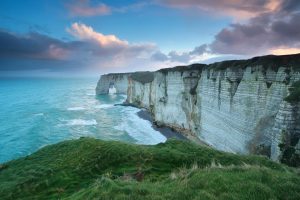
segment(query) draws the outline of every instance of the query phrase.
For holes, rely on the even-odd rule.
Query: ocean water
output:
[[[92,137],[107,140],[116,140],[142,144],[156,144],[167,140],[161,133],[152,129],[150,122],[142,119],[137,116],[139,109],[131,107],[114,106],[114,104],[121,103],[126,99],[126,95],[95,95],[95,88],[97,83],[97,79],[64,79],[46,78],[40,79],[36,78],[10,79],[0,79],[0,163],[1,163],[24,156],[34,152],[45,145],[51,144],[68,139],[73,139],[83,137]]]

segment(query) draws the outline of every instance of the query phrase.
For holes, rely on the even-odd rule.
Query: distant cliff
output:
[[[102,94],[108,94],[108,92],[110,84],[114,84],[117,90],[117,93],[121,94],[125,94],[127,93],[128,83],[128,78],[130,75],[130,73],[113,73],[115,74],[110,74],[102,75],[100,79],[97,84],[96,91],[96,93],[97,95]]]
[[[117,90],[116,94],[127,94],[129,77],[132,79],[137,81],[141,83],[148,83],[153,81],[154,80],[154,76],[152,72],[135,72],[131,73],[114,73],[102,75],[97,84],[96,91],[96,95],[103,94],[108,94],[108,92],[110,85],[114,85],[115,86]]]
[[[158,124],[169,126],[192,138],[197,137],[214,147],[221,150],[245,154],[249,153],[264,154],[270,156],[273,160],[285,159],[289,162],[297,157],[300,150],[299,138],[300,134],[300,101],[285,101],[286,97],[291,93],[289,89],[300,79],[300,54],[296,55],[256,57],[248,60],[225,61],[208,65],[198,64],[158,70],[152,73],[148,72],[150,77],[148,81],[142,81],[132,75],[124,74],[125,82],[122,78],[120,83],[116,81],[115,84],[122,84],[120,91],[125,91],[125,84],[127,88],[127,101],[141,107],[147,108],[151,113]],[[106,80],[118,80],[114,74],[102,76],[98,84],[97,91],[105,91],[106,84],[101,84]],[[297,93],[293,96],[297,100]]]

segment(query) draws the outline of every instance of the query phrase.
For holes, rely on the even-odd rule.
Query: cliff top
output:
[[[114,76],[115,74],[115,76],[124,75],[130,75],[135,72],[127,72],[125,73],[114,73],[102,74],[105,76],[106,75],[110,75]]]
[[[250,59],[244,60],[231,60],[213,63],[208,65],[209,68],[224,69],[231,67],[229,68],[235,68],[239,67],[244,68],[248,66],[262,66],[265,68],[271,67],[274,71],[277,71],[279,67],[284,67],[282,66],[288,67],[292,67],[297,70],[300,70],[300,54],[294,54],[292,55],[285,55],[279,56],[273,55],[269,55],[257,57],[254,57]]]
[[[134,80],[139,82],[143,83],[143,84],[152,82],[154,80],[154,76],[153,72],[146,71],[148,72],[138,72],[132,73],[130,77]]]
[[[157,71],[164,73],[166,73],[176,71],[182,72],[188,70],[201,70],[206,67],[208,66],[205,64],[190,64],[192,65],[182,66],[178,66],[170,68],[163,68]]]
[[[221,152],[210,148],[197,145],[187,141],[169,140],[165,143],[150,146],[130,144],[114,141],[105,141],[89,138],[81,138],[81,139],[66,141],[44,147],[32,155],[0,165],[0,199],[123,199],[215,199],[223,197],[227,199],[299,199],[300,177],[292,169],[280,164],[271,161],[264,157],[252,156],[244,156]]]
[[[279,67],[292,67],[296,71],[300,71],[300,54],[292,54],[290,55],[280,55],[282,56],[270,55],[262,56],[258,57],[254,57],[250,59],[244,60],[230,60],[208,64],[202,64],[198,63],[185,66],[179,66],[168,68],[163,68],[157,71],[165,74],[169,72],[176,72],[174,71],[180,72],[192,70],[197,70],[201,71],[207,68],[212,69],[223,70],[227,68],[236,69],[243,69],[249,66],[263,66],[265,69],[270,68],[275,71],[277,71]],[[148,72],[143,72],[121,73],[110,73],[105,75],[130,75],[133,79],[143,83],[147,83],[153,81],[153,72],[146,71]]]
[[[206,65],[207,64],[194,64],[186,66],[178,66],[171,68],[164,68],[157,71],[164,73],[175,71],[179,71],[180,72],[188,70],[202,70],[206,68],[223,70],[227,68],[245,68],[249,66],[264,66],[262,67],[267,68],[269,67],[275,71],[277,71],[279,67],[283,67],[284,66],[289,67],[293,67],[294,70],[300,71],[300,54],[295,54],[291,55],[283,55],[281,56],[269,55],[257,57],[254,57],[250,59],[244,60],[230,60],[219,62],[214,63]]]

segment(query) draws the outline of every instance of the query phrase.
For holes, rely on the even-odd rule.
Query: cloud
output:
[[[179,52],[172,52],[168,54],[168,59],[179,61],[186,61],[195,60],[194,52],[198,52],[198,59],[200,54],[223,55],[249,55],[249,56],[273,53],[273,54],[294,53],[299,53],[300,45],[300,0],[255,0],[251,1],[245,0],[230,0],[226,1],[222,0],[204,0],[200,1],[196,0],[188,0],[184,1],[176,0],[157,0],[156,2],[162,5],[185,10],[196,9],[213,13],[217,10],[219,14],[235,17],[235,22],[219,31],[212,42],[196,48],[193,51],[177,53]],[[241,18],[246,20],[238,20]]]
[[[244,24],[237,24],[239,23],[232,24],[228,27],[223,29],[215,36],[215,40],[211,43],[210,47],[213,52],[221,54],[230,54],[251,55],[255,55],[267,53],[274,49],[283,47],[287,48],[300,48],[300,13],[298,12],[291,13],[279,12],[280,13],[262,15],[251,19],[248,23]]]
[[[106,70],[109,71],[115,68],[120,70],[123,68],[128,68],[129,66],[136,67],[137,65],[141,66],[142,61],[151,60],[150,58],[153,53],[157,51],[157,48],[155,44],[146,43],[136,44],[120,39],[114,35],[105,35],[96,31],[92,27],[79,23],[73,23],[68,29],[67,27],[68,32],[74,36],[74,41],[65,41],[53,38],[39,33],[17,34],[2,30],[0,30],[0,71],[10,70],[44,69],[57,71],[64,70],[92,70],[101,72]]]
[[[300,53],[300,48],[296,48],[282,47],[278,47],[280,48],[273,49],[272,48],[270,52],[275,55],[280,55],[295,54]]]
[[[130,44],[128,41],[119,39],[116,35],[105,35],[99,32],[97,32],[91,27],[84,24],[78,23],[73,23],[70,28],[67,28],[67,31],[75,37],[75,38],[85,42],[88,44],[88,50],[97,56],[102,56],[121,59],[122,58],[126,58],[134,57],[143,56],[143,54],[147,54],[152,52],[156,49],[156,45],[148,43],[136,44]]]
[[[64,60],[68,55],[69,50],[72,46],[76,46],[75,43],[66,43],[56,39],[37,33],[31,33],[24,35],[19,35],[4,31],[0,31],[0,58],[26,58],[41,59],[60,60]]]
[[[158,51],[154,53],[151,57],[152,60],[157,61],[163,61],[161,62],[169,60],[168,56],[161,52],[162,51]]]
[[[93,28],[84,24],[78,23],[73,23],[70,28],[67,28],[67,31],[75,37],[81,40],[85,40],[90,41],[88,40],[95,41],[100,45],[100,46],[104,48],[108,47],[119,46],[127,46],[128,44],[128,42],[124,40],[124,41],[121,40],[114,35],[104,35],[93,30]]]
[[[194,48],[193,50],[184,52],[171,51],[167,54],[161,53],[163,52],[158,51],[151,56],[152,60],[160,61],[164,62],[165,61],[184,64],[187,63],[188,63],[201,61],[208,57],[210,53],[210,50],[208,49],[208,45],[204,44]]]
[[[68,9],[71,16],[74,17],[87,17],[100,16],[109,15],[113,13],[124,13],[128,12],[133,11],[133,12],[138,11],[145,7],[153,4],[154,3],[145,1],[139,2],[137,2],[124,6],[115,7],[106,5],[105,3],[92,4],[92,0],[69,0],[69,2],[65,4],[67,9]]]
[[[79,16],[86,17],[95,16],[99,16],[111,14],[111,8],[104,4],[92,5],[90,0],[74,0],[67,4],[66,3],[66,7],[69,9],[71,16]]]
[[[205,53],[208,53],[209,51],[208,46],[207,44],[203,44],[203,45],[198,46],[194,48],[195,49],[188,53],[191,55],[197,55],[195,56],[200,55],[201,55]]]
[[[4,30],[0,30],[0,71],[9,70],[30,70],[34,69],[65,70],[71,68],[80,68],[81,61],[75,60],[72,58],[76,56],[75,55],[84,45],[82,42],[78,41],[67,42],[53,38],[43,34],[33,32],[26,34],[18,34],[10,32]]]
[[[276,11],[280,5],[283,0],[250,0],[252,1],[246,0],[184,0],[186,1],[178,0],[156,0],[155,2],[161,5],[175,8],[184,9],[198,9],[204,12],[217,13],[223,15],[231,16],[238,19],[244,18],[243,19],[252,17],[257,16],[263,13]]]

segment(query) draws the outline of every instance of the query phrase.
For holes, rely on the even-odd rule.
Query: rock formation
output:
[[[292,145],[295,152],[299,151],[300,119],[299,102],[288,103],[283,99],[289,95],[289,89],[291,85],[300,79],[300,54],[295,55],[256,57],[248,60],[226,61],[208,65],[198,64],[158,70],[154,72],[143,72],[144,78],[140,79],[136,74],[110,74],[102,76],[97,87],[97,94],[105,93],[108,83],[113,81],[117,89],[123,92],[127,91],[127,102],[146,108],[151,112],[157,124],[165,125],[173,128],[191,138],[198,138],[219,150],[244,154],[252,153],[269,155],[274,160],[282,159],[282,155],[279,144]]]

